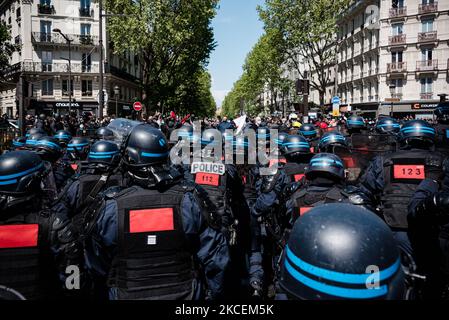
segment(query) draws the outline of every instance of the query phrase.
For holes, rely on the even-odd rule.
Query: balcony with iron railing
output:
[[[67,63],[34,62],[28,61],[22,62],[22,71],[27,72],[42,73],[40,72],[65,73],[69,71],[69,64]],[[88,65],[81,63],[71,62],[71,73],[99,73],[99,64],[94,64]]]
[[[393,62],[387,64],[387,73],[402,72],[406,72],[407,70],[407,63],[405,62]]]
[[[45,14],[50,15],[55,13],[55,9],[53,5],[43,4],[38,4],[38,13],[41,14]]]
[[[94,10],[89,7],[85,7],[87,8],[80,8],[79,11],[80,17],[93,17],[94,12],[92,11]]]
[[[422,42],[435,41],[437,40],[437,31],[430,31],[426,32],[422,32],[418,33],[418,42]]]
[[[416,70],[419,71],[433,71],[438,70],[438,60],[436,59],[434,59],[432,60],[417,61],[416,64]]]
[[[35,43],[50,45],[57,44],[67,44],[67,40],[58,33],[52,33],[32,32],[32,41]],[[98,44],[98,37],[91,35],[69,34],[68,38],[72,40],[71,45],[75,45],[94,46]]]
[[[389,17],[391,18],[395,18],[402,17],[407,15],[407,7],[399,7],[397,8],[390,8],[389,13]]]
[[[426,93],[422,93],[420,94],[420,98],[424,100],[428,100],[433,99],[433,94],[432,92],[428,92]]]
[[[438,11],[438,2],[434,2],[434,3],[423,4],[419,4],[418,11],[419,14],[423,14],[434,13]]]
[[[389,39],[389,45],[401,45],[406,44],[406,34],[397,34],[399,35],[390,36]]]

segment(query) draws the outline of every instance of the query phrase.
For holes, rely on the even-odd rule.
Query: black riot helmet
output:
[[[96,139],[99,140],[112,140],[114,139],[114,135],[113,131],[108,128],[104,127],[103,127],[96,129]]]
[[[378,120],[375,126],[375,128],[377,132],[382,134],[387,133],[399,133],[400,129],[400,125],[398,121],[392,118],[388,117],[383,117]]]
[[[35,145],[34,150],[43,160],[53,163],[57,161],[58,159],[62,157],[63,153],[63,148],[59,145],[58,140],[52,137],[43,137],[38,139]]]
[[[327,177],[340,181],[345,179],[345,169],[343,161],[336,155],[328,153],[321,153],[314,156],[310,161],[309,165],[306,167],[305,172],[306,177],[308,180],[312,180],[317,177]]]
[[[88,138],[82,137],[74,137],[69,143],[67,147],[67,152],[70,156],[72,160],[78,160],[85,161],[87,158],[89,152],[90,146],[90,142]]]
[[[309,141],[315,138],[316,138],[318,132],[314,125],[312,124],[304,124],[299,128],[299,132]]]
[[[346,123],[347,127],[347,129],[351,132],[359,132],[364,129],[366,128],[366,124],[364,118],[360,116],[354,115],[352,115],[352,116],[348,118]]]
[[[166,163],[169,155],[168,143],[165,137],[161,131],[147,124],[143,124],[135,127],[131,132],[126,143],[125,148],[124,162],[130,171],[140,171],[140,169]]]
[[[62,130],[60,130],[55,133],[54,138],[58,140],[59,144],[63,147],[67,147],[68,144],[72,138],[72,136],[68,131]]]
[[[43,130],[39,128],[32,128],[26,133],[26,137],[30,137],[28,136],[36,134],[46,135],[46,132]]]
[[[283,142],[281,150],[284,155],[289,155],[297,153],[305,154],[309,154],[311,153],[310,149],[311,147],[308,141],[304,136],[300,135],[296,134],[298,135],[288,135],[284,141]]]
[[[40,190],[40,184],[43,174],[46,170],[44,165],[44,161],[36,154],[30,151],[20,150],[22,151],[12,151],[0,156],[0,195],[13,196],[18,197],[27,196],[39,190]]]
[[[281,265],[280,285],[290,298],[305,300],[329,300],[352,299],[362,300],[373,299],[398,300],[403,299],[404,293],[404,276],[401,266],[399,251],[396,246],[391,230],[377,215],[361,207],[348,204],[326,204],[314,208],[297,220],[290,234]]]
[[[283,144],[286,139],[289,135],[287,132],[280,132],[278,133],[278,137],[279,138],[275,139],[275,142],[278,147],[278,148],[282,150]]]
[[[348,148],[349,146],[346,137],[338,131],[332,131],[327,133],[322,136],[318,145],[320,152],[331,152],[333,147],[335,146],[344,147]]]
[[[33,133],[35,134],[30,134],[27,138],[25,142],[25,149],[29,150],[33,150],[38,140],[46,136],[46,134],[44,133]]]
[[[250,148],[250,141],[246,135],[239,135],[235,136],[232,144],[233,146],[233,153],[236,155],[242,155],[246,156],[249,154]],[[255,151],[255,145],[254,147],[253,145],[254,149]]]
[[[98,141],[91,146],[90,151],[88,155],[88,163],[96,167],[109,168],[115,167],[119,164],[121,156],[120,154],[120,150],[119,146],[115,143],[111,141],[103,140]]]
[[[436,137],[436,130],[430,124],[425,121],[421,120],[412,120],[405,123],[400,130],[399,136],[399,140],[401,144],[413,145],[420,146],[428,147],[434,144]]]
[[[46,115],[42,113],[42,114],[39,115],[39,119],[43,121],[47,119],[47,116]]]

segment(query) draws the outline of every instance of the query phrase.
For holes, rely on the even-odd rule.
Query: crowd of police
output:
[[[51,136],[40,126],[30,129],[26,136],[15,140],[10,150],[0,156],[0,299],[34,299],[151,300],[294,299],[311,300],[336,299],[447,299],[449,291],[449,167],[447,163],[449,131],[449,108],[441,106],[435,112],[439,123],[435,126],[419,119],[401,123],[387,116],[380,117],[372,128],[361,116],[352,115],[343,126],[322,127],[293,119],[283,124],[248,121],[239,134],[229,134],[234,124],[223,120],[216,128],[223,134],[218,142],[215,132],[204,125],[199,135],[192,124],[186,123],[168,137],[154,125],[119,119],[97,130],[95,139],[72,136],[71,132],[61,129]],[[238,157],[248,160],[253,147],[249,133],[252,129],[256,134],[258,147],[265,146],[273,156],[270,161],[234,161]],[[233,161],[225,161],[216,147],[231,147]],[[173,156],[186,149],[189,161],[175,162]],[[203,165],[192,165],[198,156],[198,151]]]

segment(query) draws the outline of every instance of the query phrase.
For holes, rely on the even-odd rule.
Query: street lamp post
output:
[[[71,70],[71,43],[73,40],[68,38],[65,34],[62,33],[60,29],[57,28],[53,29],[53,32],[59,33],[67,42],[68,43],[69,59],[61,58],[63,60],[68,60],[68,65],[69,65],[68,69],[69,75],[68,87],[69,93],[69,114],[71,113],[72,99],[72,89]]]
[[[117,85],[114,87],[114,91],[116,103],[116,118],[119,118],[118,111],[118,100],[117,100],[120,93],[120,89]]]
[[[390,91],[392,100],[391,98],[390,114],[390,117],[394,116],[393,115],[393,97],[395,93],[396,85],[392,83],[392,85],[391,83],[389,87]]]

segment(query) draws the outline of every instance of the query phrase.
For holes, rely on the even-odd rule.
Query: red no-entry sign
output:
[[[135,102],[133,105],[133,109],[136,111],[141,111],[143,107],[141,103],[142,102]]]

